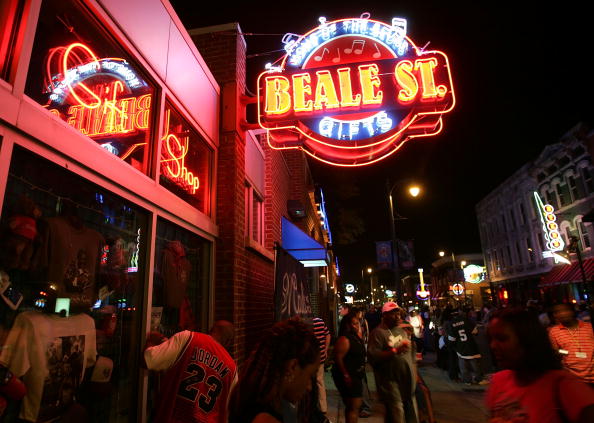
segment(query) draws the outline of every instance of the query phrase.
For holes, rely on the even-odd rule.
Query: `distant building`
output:
[[[455,306],[464,304],[465,300],[470,305],[477,307],[491,300],[491,292],[482,254],[464,254],[452,256],[447,255],[433,262],[430,275],[431,286],[431,294],[432,302],[442,305],[451,304]]]
[[[591,247],[594,234],[592,225],[583,221],[582,217],[594,208],[594,169],[587,145],[592,142],[593,134],[584,124],[578,124],[564,135],[558,143],[547,146],[535,160],[524,165],[477,204],[476,210],[482,247],[489,280],[494,285],[499,301],[523,304],[529,299],[552,299],[580,300],[585,298],[580,284],[581,274],[575,253],[569,256],[573,264],[555,264],[553,258],[543,258],[543,252],[547,249],[543,225],[534,198],[534,192],[538,193],[544,204],[549,204],[554,207],[560,233],[567,247],[572,236],[577,237],[579,247],[586,264],[590,263],[588,259],[594,257]],[[591,278],[594,274],[594,267],[592,274],[585,277]]]

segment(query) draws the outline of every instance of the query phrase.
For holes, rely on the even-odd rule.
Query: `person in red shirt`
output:
[[[145,365],[149,370],[166,371],[158,397],[154,421],[158,423],[205,422],[227,422],[229,393],[237,380],[236,364],[227,350],[232,346],[234,329],[231,323],[226,321],[216,321],[209,334],[187,331],[179,332],[167,340],[153,333],[149,337],[144,354]]]
[[[560,354],[563,366],[582,380],[594,387],[594,336],[591,324],[578,320],[574,309],[571,304],[562,303],[554,306],[553,310],[553,314],[558,324],[550,328],[549,335],[553,348]]]
[[[501,309],[489,323],[488,331],[491,349],[498,364],[503,370],[493,375],[486,397],[486,403],[489,414],[489,423],[594,423],[594,390],[568,371],[563,369],[557,355],[552,348],[546,330],[540,323],[535,313],[520,309]]]

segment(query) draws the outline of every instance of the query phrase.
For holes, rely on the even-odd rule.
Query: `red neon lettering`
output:
[[[182,142],[175,134],[166,134],[163,139],[161,164],[163,169],[163,175],[194,195],[200,186],[199,178],[189,171],[185,163],[185,158],[189,151],[189,137],[184,137]],[[169,128],[170,111],[166,110],[166,127]]]

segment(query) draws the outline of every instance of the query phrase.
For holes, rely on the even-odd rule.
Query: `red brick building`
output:
[[[147,333],[158,330],[168,336],[183,329],[205,331],[218,319],[228,319],[238,327],[234,356],[241,363],[261,332],[275,322],[275,258],[279,248],[288,246],[283,229],[300,227],[297,233],[322,249],[324,266],[307,268],[307,286],[313,310],[331,325],[336,311],[336,273],[323,206],[302,153],[273,151],[245,121],[245,43],[236,24],[188,34],[168,1],[156,0],[7,0],[0,3],[0,364],[23,380],[28,389],[63,389],[65,371],[76,365],[87,376],[99,360],[114,369],[102,395],[86,396],[79,392],[30,407],[25,401],[9,403],[7,421],[15,421],[18,415],[30,421],[55,419],[70,406],[68,399],[76,396],[91,422],[148,421],[157,392],[154,377],[140,366]]]

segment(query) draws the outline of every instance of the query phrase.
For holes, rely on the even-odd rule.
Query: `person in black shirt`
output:
[[[481,356],[474,336],[478,334],[478,330],[475,324],[467,318],[465,313],[461,310],[457,310],[453,315],[448,332],[448,340],[453,344],[454,350],[458,357],[462,378],[462,383],[471,384],[471,381],[478,384],[487,384],[488,382],[483,380],[483,374],[481,366]],[[474,374],[474,380],[469,370],[470,368]]]
[[[355,311],[351,311],[342,318],[339,331],[339,336],[334,347],[335,358],[335,362],[332,369],[332,377],[346,407],[345,415],[346,423],[353,423],[358,421],[359,413],[361,407],[363,394],[363,380],[365,376],[365,365],[366,349],[363,340],[360,335],[360,322]]]

